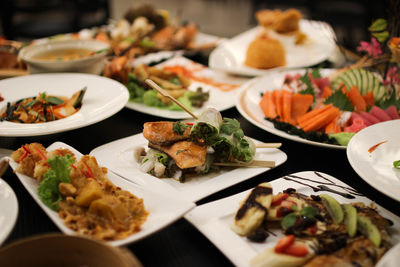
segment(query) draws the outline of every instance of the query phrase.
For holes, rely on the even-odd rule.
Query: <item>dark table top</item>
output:
[[[319,171],[336,177],[364,194],[369,198],[390,211],[400,216],[399,202],[388,197],[371,187],[355,173],[348,161],[345,150],[336,150],[324,148],[287,140],[264,131],[246,121],[234,107],[221,113],[225,117],[235,118],[239,120],[246,135],[264,142],[283,142],[281,149],[287,154],[288,158],[286,162],[281,165],[262,174],[230,187],[205,198],[195,204],[200,205],[238,193],[251,188],[264,181],[270,181],[295,172],[304,171]],[[169,226],[142,240],[127,246],[145,266],[223,266],[232,264],[215,246],[192,225],[182,218]],[[118,139],[140,133],[144,122],[162,120],[163,119],[124,108],[120,112],[105,120],[86,127],[66,132],[50,135],[35,137],[0,137],[0,146],[4,148],[15,149],[26,143],[39,142],[46,146],[56,141],[60,141],[68,144],[85,154],[99,146]],[[19,212],[17,222],[12,232],[3,245],[7,245],[18,239],[51,232],[59,232],[58,228],[47,216],[35,202],[10,169],[3,176],[4,180],[12,187],[17,196],[19,204]]]

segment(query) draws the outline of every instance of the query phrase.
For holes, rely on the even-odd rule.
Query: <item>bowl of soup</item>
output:
[[[40,44],[33,44],[25,47],[20,51],[19,56],[21,59],[27,63],[28,69],[31,74],[38,73],[67,72],[73,72],[97,74],[101,74],[106,62],[106,58],[109,48],[109,44],[101,41],[93,40],[64,40],[60,41],[51,41]]]

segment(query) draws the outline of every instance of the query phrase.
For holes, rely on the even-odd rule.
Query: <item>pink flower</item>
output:
[[[398,71],[398,67],[396,66],[394,66],[390,68],[387,73],[386,76],[385,80],[383,82],[384,85],[389,85],[387,84],[393,85],[398,84],[400,83],[400,79]]]
[[[364,51],[368,53],[368,55],[372,57],[376,57],[382,55],[382,52],[380,44],[376,39],[375,37],[371,38],[371,43],[369,43],[365,41],[361,41],[359,47],[357,47],[357,50],[360,52]]]

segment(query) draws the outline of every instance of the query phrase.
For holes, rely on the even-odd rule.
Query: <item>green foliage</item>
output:
[[[353,105],[345,94],[340,90],[336,90],[336,91],[332,93],[332,95],[327,98],[324,103],[326,104],[330,104],[331,103],[335,106],[344,111],[352,111],[354,110],[354,106]]]

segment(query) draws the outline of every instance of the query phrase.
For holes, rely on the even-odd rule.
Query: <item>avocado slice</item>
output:
[[[377,227],[373,224],[369,218],[362,216],[358,216],[357,219],[357,226],[359,231],[365,236],[377,247],[379,247],[381,242],[381,235]]]
[[[331,196],[327,194],[321,194],[320,196],[322,201],[330,216],[335,224],[339,224],[343,221],[344,215],[344,213],[340,204],[336,199]]]
[[[344,213],[344,223],[347,229],[348,234],[350,237],[354,237],[357,231],[357,212],[356,208],[349,204],[343,204],[342,206]]]

